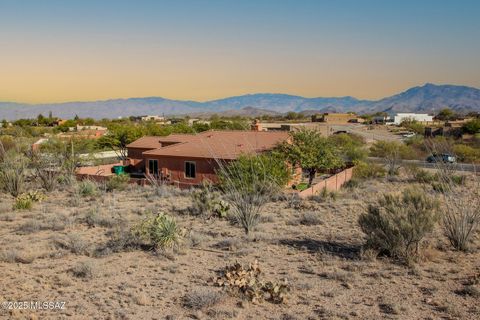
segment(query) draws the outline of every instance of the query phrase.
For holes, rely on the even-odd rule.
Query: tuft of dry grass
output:
[[[207,287],[198,287],[189,292],[185,295],[183,299],[183,303],[184,307],[191,309],[198,310],[209,308],[219,303],[224,297],[224,295],[218,291],[212,289]]]

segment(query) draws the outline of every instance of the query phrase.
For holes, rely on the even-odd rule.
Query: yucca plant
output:
[[[148,217],[134,227],[132,231],[134,235],[151,246],[156,249],[163,249],[174,248],[180,244],[182,236],[181,232],[175,220],[175,219],[161,212]]]

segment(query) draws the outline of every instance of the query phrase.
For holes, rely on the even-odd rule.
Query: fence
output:
[[[302,191],[298,193],[300,198],[306,198],[322,192],[323,188],[330,192],[339,190],[345,183],[351,180],[353,171],[353,167],[350,167],[319,182],[309,188]]]

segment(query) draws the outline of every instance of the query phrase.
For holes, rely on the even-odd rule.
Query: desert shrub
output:
[[[221,198],[221,194],[217,191],[208,183],[204,183],[201,187],[194,190],[190,195],[192,200],[192,204],[190,208],[190,212],[196,215],[200,215],[208,217],[217,216],[222,218],[227,216],[230,208],[229,204]]]
[[[28,210],[32,209],[33,203],[31,200],[32,199],[27,198],[17,197],[13,205],[13,209],[16,210]]]
[[[71,271],[75,277],[82,278],[91,278],[94,276],[95,272],[95,267],[92,261],[81,261],[74,265],[71,269]]]
[[[29,191],[29,192],[21,194],[17,197],[16,196],[15,201],[13,205],[13,209],[18,210],[30,210],[32,207],[34,202],[39,202],[43,200],[44,199],[44,195],[37,191]]]
[[[443,226],[446,236],[453,247],[458,250],[467,251],[470,247],[474,236],[480,225],[480,190],[478,185],[469,188],[453,187],[449,187],[444,185],[442,190],[445,205],[442,207],[443,211]]]
[[[390,194],[383,195],[376,202],[369,205],[366,213],[362,214],[359,219],[359,223],[362,230],[367,236],[367,247],[378,250],[393,257],[401,258],[407,261],[417,256],[421,242],[426,235],[433,230],[435,224],[439,217],[437,211],[438,206],[437,202],[428,197],[425,193],[415,188],[404,189],[402,195]]]
[[[201,287],[193,290],[189,292],[185,295],[183,299],[183,303],[186,308],[197,310],[209,308],[219,303],[223,299],[224,295],[220,292],[214,290],[211,288]]]
[[[355,134],[347,133],[342,133],[329,136],[328,139],[340,150],[340,154],[345,162],[352,163],[358,163],[365,160],[368,155],[368,151],[364,147],[365,143],[365,139],[361,136]]]
[[[463,144],[457,144],[453,146],[453,151],[456,156],[458,161],[462,162],[475,163],[479,163],[480,161],[480,149],[476,148]]]
[[[156,249],[166,249],[175,247],[180,244],[182,237],[182,233],[175,220],[171,217],[163,213],[159,213],[155,215],[150,215],[141,222],[133,227],[132,232],[136,236],[142,241]]]
[[[283,160],[271,155],[251,156],[242,156],[235,161],[227,164],[223,164],[218,172],[221,188],[224,193],[225,199],[230,206],[233,215],[235,219],[243,228],[247,234],[257,226],[260,220],[260,212],[263,207],[274,195],[279,193],[282,187],[287,183],[290,176],[290,171]]]
[[[314,212],[306,212],[304,213],[303,213],[299,221],[300,224],[308,226],[318,225],[323,224],[323,222],[319,217],[318,213]]]
[[[48,154],[44,154],[36,152],[31,152],[31,164],[34,170],[37,180],[39,180],[40,184],[45,190],[49,192],[54,190],[58,183],[60,177],[62,173],[61,166],[61,161],[57,155]]]
[[[361,182],[357,179],[354,178],[346,182],[343,186],[348,189],[353,189],[358,188],[361,184]]]
[[[27,175],[28,158],[14,150],[10,150],[3,155],[3,161],[0,162],[0,186],[5,191],[16,197],[25,190],[25,186]]]
[[[172,191],[171,187],[167,185],[164,179],[160,176],[158,176],[147,173],[145,177],[148,183],[148,184],[153,190],[154,195],[161,197],[167,197],[172,195],[176,189],[175,187]]]
[[[95,207],[90,210],[89,210],[85,216],[85,223],[91,227],[98,226],[109,228],[113,227],[116,224],[120,222],[120,221],[114,218],[109,216],[105,216],[105,215],[101,213],[98,207]]]
[[[80,195],[85,197],[86,196],[93,196],[97,194],[99,190],[97,183],[91,180],[87,179],[86,179],[79,182],[76,187],[76,192]]]
[[[386,163],[388,170],[388,175],[395,175],[397,174],[402,162],[402,159],[406,159],[411,157],[414,152],[410,147],[400,142],[394,141],[377,141],[371,146],[370,151],[370,156],[382,158]]]
[[[404,120],[401,124],[401,126],[419,135],[423,135],[425,132],[425,126],[419,122],[415,120]]]
[[[433,174],[425,170],[420,168],[416,165],[409,165],[405,167],[406,174],[413,182],[424,183],[431,183],[435,181],[437,177]]]
[[[353,177],[357,179],[373,179],[383,177],[386,175],[386,171],[384,166],[382,165],[370,162],[360,162],[356,164],[356,165],[353,169]]]
[[[118,174],[120,175],[115,175],[109,178],[106,183],[106,191],[110,192],[114,190],[122,191],[126,189],[128,185],[130,178],[128,174]]]
[[[55,244],[59,247],[63,249],[68,250],[73,253],[76,254],[80,255],[84,254],[88,255],[90,253],[89,246],[89,245],[80,235],[76,234],[70,234],[65,238],[59,238],[55,239]]]

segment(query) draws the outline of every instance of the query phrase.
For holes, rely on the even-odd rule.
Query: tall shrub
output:
[[[418,253],[421,242],[426,235],[433,230],[435,224],[438,219],[437,202],[429,197],[419,189],[414,188],[404,189],[402,195],[392,194],[386,194],[379,198],[376,202],[369,205],[366,213],[362,214],[359,219],[359,223],[362,230],[367,236],[367,246],[391,256],[408,260],[415,257]]]

